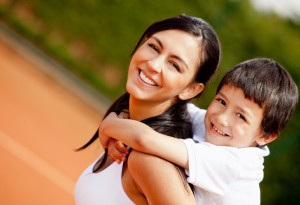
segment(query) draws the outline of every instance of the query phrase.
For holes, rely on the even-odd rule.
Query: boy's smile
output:
[[[211,123],[212,129],[212,131],[215,131],[215,133],[225,137],[228,136],[229,136],[229,135],[221,131],[217,128],[216,128],[214,124]]]
[[[259,142],[263,136],[263,132],[261,128],[261,124],[263,117],[263,109],[254,102],[248,99],[246,99],[242,90],[242,89],[229,85],[224,85],[219,92],[215,97],[209,106],[205,117],[206,135],[206,141],[212,144],[223,146],[231,146],[240,148],[245,147],[253,146],[257,146]]]

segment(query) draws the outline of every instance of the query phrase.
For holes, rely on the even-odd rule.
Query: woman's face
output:
[[[160,104],[164,104],[168,106],[173,103],[176,96],[180,97],[190,90],[188,86],[192,84],[200,62],[199,55],[199,49],[200,49],[198,40],[190,34],[179,30],[166,30],[154,34],[144,43],[137,49],[130,62],[126,87],[131,96],[140,101],[150,102]]]

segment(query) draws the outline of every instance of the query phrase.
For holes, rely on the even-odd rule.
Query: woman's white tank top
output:
[[[75,199],[76,205],[135,205],[129,198],[126,194],[123,189],[122,182],[122,173],[123,161],[120,165],[114,162],[109,166],[100,172],[96,173],[93,173],[93,168],[95,164],[101,156],[91,164],[80,176],[76,183],[75,190]]]

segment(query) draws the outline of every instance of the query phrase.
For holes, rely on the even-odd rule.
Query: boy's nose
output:
[[[229,126],[230,115],[227,114],[229,113],[223,112],[221,114],[220,112],[217,118],[218,123],[223,126],[225,127]]]

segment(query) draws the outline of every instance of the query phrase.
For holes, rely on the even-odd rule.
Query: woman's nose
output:
[[[148,67],[150,72],[154,72],[159,73],[161,72],[163,64],[163,58],[161,57],[156,57],[150,60],[148,60]]]

